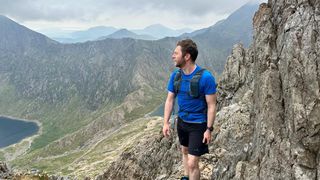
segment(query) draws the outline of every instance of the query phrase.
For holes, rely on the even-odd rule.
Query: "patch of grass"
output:
[[[21,160],[15,161],[12,162],[12,165],[15,166],[19,165],[20,168],[27,168],[29,169],[34,168],[45,171],[52,174],[57,172],[60,168],[65,166],[71,163],[76,159],[81,156],[84,152],[82,151],[76,151],[78,152],[74,152],[59,156],[60,157],[52,158],[46,158],[37,160],[30,164],[30,162],[28,161],[26,162]]]

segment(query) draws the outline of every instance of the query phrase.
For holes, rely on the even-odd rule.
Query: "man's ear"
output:
[[[184,57],[186,60],[190,59],[191,57],[189,53],[186,53]]]

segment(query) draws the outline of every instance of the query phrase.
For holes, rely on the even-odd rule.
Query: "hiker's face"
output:
[[[182,58],[182,55],[181,46],[177,46],[174,51],[172,55],[172,60],[174,61],[175,65],[175,66],[180,68],[184,66],[185,64],[185,60],[183,56]]]

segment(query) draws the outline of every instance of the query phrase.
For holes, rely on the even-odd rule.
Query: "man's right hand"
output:
[[[170,124],[168,123],[164,123],[163,130],[163,134],[165,137],[169,137],[170,135]]]
[[[174,105],[175,95],[173,92],[168,91],[167,99],[166,100],[164,110],[164,119],[163,134],[166,138],[167,137],[170,135],[170,125],[169,121],[172,111]]]

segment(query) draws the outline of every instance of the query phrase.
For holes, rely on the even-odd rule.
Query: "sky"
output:
[[[210,26],[220,20],[225,18],[238,8],[247,3],[259,3],[268,1],[266,0],[178,0],[102,0],[0,0],[0,15],[4,15],[23,25],[35,30],[41,31],[50,30],[71,30],[69,31],[82,30],[97,26],[112,26],[117,28],[140,29],[153,24],[161,24],[174,29],[189,28],[195,30]]]

